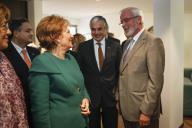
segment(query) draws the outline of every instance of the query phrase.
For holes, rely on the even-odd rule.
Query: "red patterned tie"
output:
[[[104,58],[101,46],[101,43],[97,43],[97,44],[99,47],[98,46],[98,51],[99,65],[101,71],[103,64],[103,62]]]
[[[21,52],[22,52],[24,59],[24,60],[28,67],[29,69],[31,66],[31,62],[27,54],[27,52],[24,48]]]

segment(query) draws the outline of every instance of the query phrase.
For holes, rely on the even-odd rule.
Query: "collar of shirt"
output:
[[[98,51],[98,47],[99,47],[97,43],[99,43],[95,40],[93,40],[94,44],[94,50],[95,56],[97,63],[99,69],[99,64]],[[103,54],[103,55],[105,59],[105,38],[104,38],[100,41]]]
[[[105,38],[104,38],[98,43],[101,43],[101,46],[105,45]],[[99,42],[93,39],[94,43],[94,45],[98,46],[97,43]]]
[[[132,49],[135,44],[140,36],[144,30],[144,28],[142,29],[133,37],[131,41],[134,41],[132,42],[131,42],[127,45],[125,49],[127,50],[128,49]]]
[[[134,36],[132,40],[134,41],[128,45],[130,46],[128,46],[127,49],[130,47],[131,50],[135,44],[140,36],[144,30],[144,28],[142,29]]]
[[[144,30],[144,28],[140,30],[133,38],[134,42],[137,42],[138,39]]]
[[[104,58],[105,56],[105,38],[103,38],[99,43],[102,43],[101,44],[102,51],[103,53]],[[95,49],[98,49],[98,47],[99,47],[97,43],[99,42],[95,41],[97,40],[94,40],[94,45],[95,51],[98,51]]]
[[[24,59],[22,52],[23,49],[12,41],[11,42],[21,57]],[[30,59],[28,52],[26,48],[27,47],[23,48],[26,50],[27,54],[27,55],[29,58]]]
[[[23,54],[21,52],[22,50],[23,49],[12,41],[11,42],[12,44],[15,48],[19,54]],[[24,49],[27,51],[25,47]]]

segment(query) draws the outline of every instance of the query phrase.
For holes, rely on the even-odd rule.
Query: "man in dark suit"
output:
[[[119,89],[119,99],[120,107],[124,122],[125,128],[159,128],[159,120],[161,109],[161,93],[163,86],[164,75],[165,57],[165,53],[163,43],[161,39],[155,36],[148,32],[144,29],[143,20],[143,14],[141,10],[137,8],[133,7],[129,7],[122,10],[120,15],[121,25],[124,31],[124,33],[127,38],[126,42],[123,45],[123,53],[120,65]]]
[[[34,57],[41,53],[35,48],[27,46],[28,44],[32,43],[33,39],[33,32],[32,27],[28,20],[26,19],[15,19],[17,20],[12,20],[9,26],[12,33],[11,37],[10,35],[10,40],[8,48],[3,51],[11,63],[16,73],[20,79],[22,83],[25,97],[26,103],[27,104],[28,116],[28,117],[30,121],[29,111],[30,107],[29,106],[29,102],[27,85],[28,73],[31,63]],[[26,52],[26,54],[23,54],[23,50],[27,51]],[[27,59],[28,59],[26,63],[25,60],[26,62],[26,57],[28,57]]]
[[[93,38],[80,44],[79,50],[77,54],[77,59],[79,63],[82,72],[84,76],[85,82],[86,87],[91,99],[91,110],[89,128],[101,128],[101,119],[102,117],[103,128],[117,128],[118,112],[117,112],[115,96],[115,91],[117,86],[118,80],[119,71],[119,67],[121,56],[121,50],[120,43],[110,39],[106,39],[106,36],[108,25],[104,17],[100,16],[94,16],[90,21],[90,25],[91,33]]]

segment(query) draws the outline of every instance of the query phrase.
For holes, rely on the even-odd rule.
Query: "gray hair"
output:
[[[127,11],[131,11],[134,17],[135,16],[140,16],[143,24],[144,20],[143,10],[142,12],[142,10],[135,7],[128,7],[123,9],[119,12],[121,13]]]
[[[107,30],[108,32],[109,26],[108,28],[108,24],[106,20],[103,16],[97,15],[98,16],[94,16],[90,21],[90,28],[92,24],[92,23],[98,21],[99,21],[103,22],[105,27]]]

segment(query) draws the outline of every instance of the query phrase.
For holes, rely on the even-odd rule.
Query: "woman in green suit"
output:
[[[89,97],[85,88],[83,76],[77,63],[73,56],[66,52],[72,47],[72,36],[69,32],[69,22],[62,17],[54,15],[45,17],[41,20],[37,27],[36,34],[42,48],[44,48],[48,51],[36,57],[33,61],[32,66],[30,70],[29,83],[29,87],[30,97],[33,128],[86,128],[88,123],[87,117],[90,113],[89,108]]]

